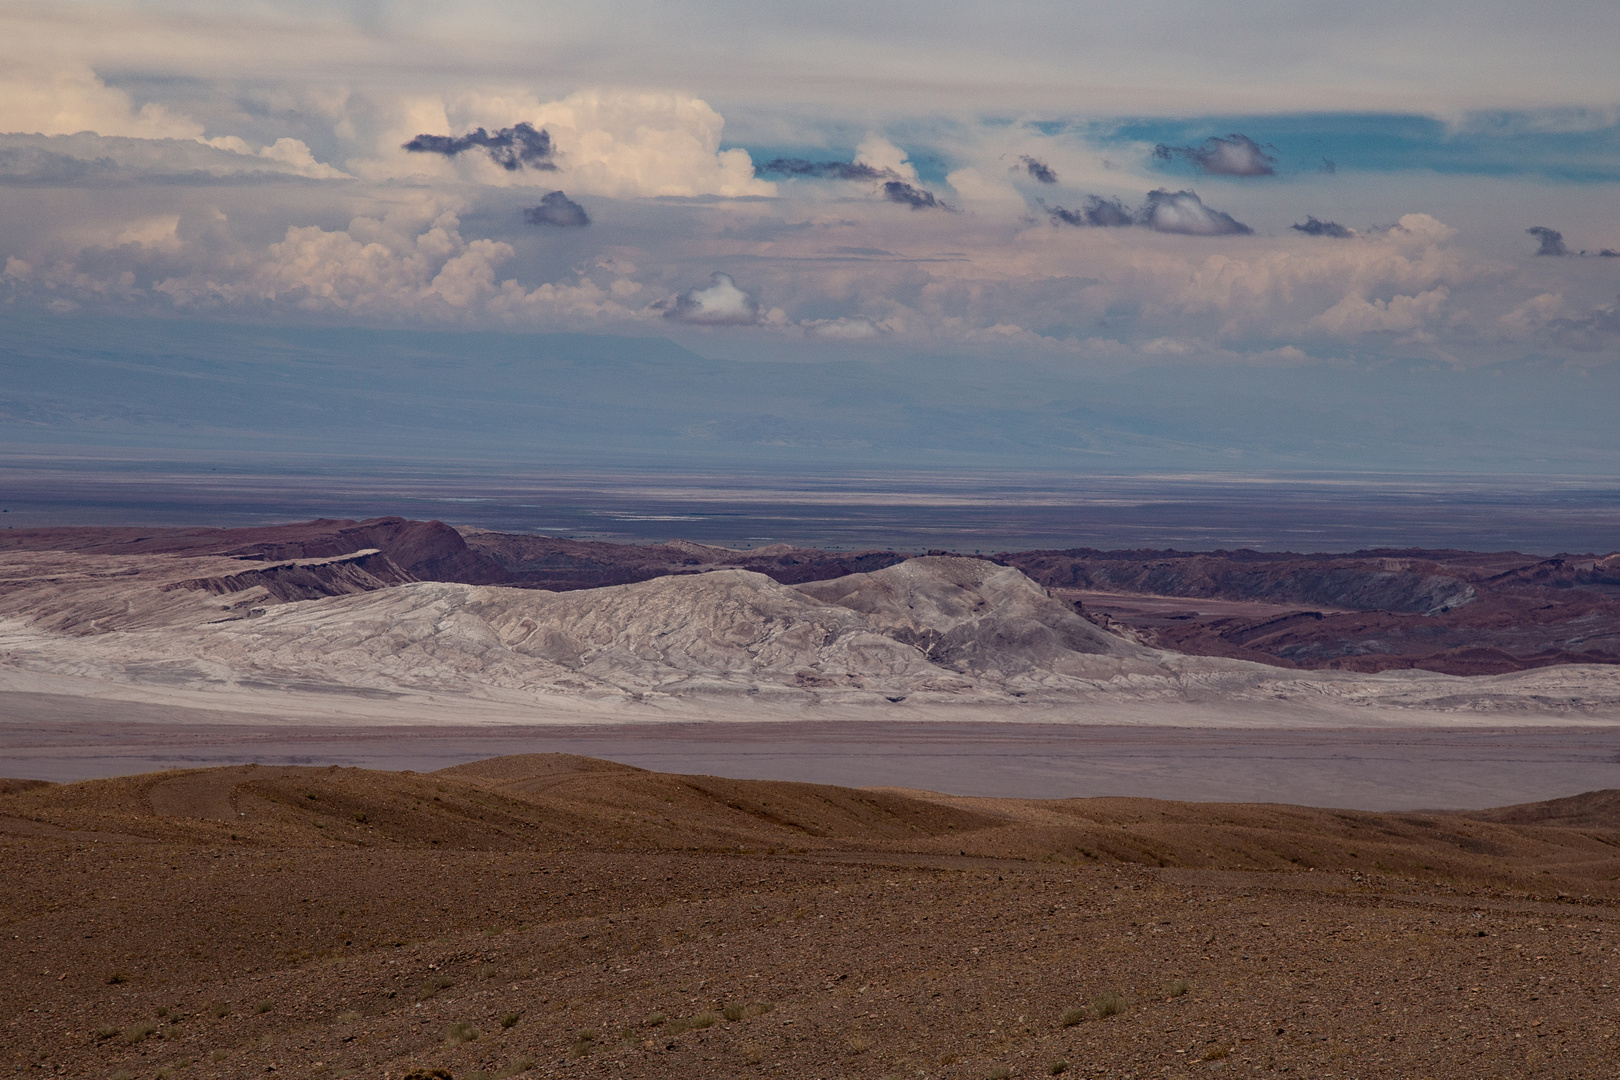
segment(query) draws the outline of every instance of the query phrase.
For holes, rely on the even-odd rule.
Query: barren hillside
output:
[[[1296,807],[1111,800],[995,800],[659,774],[590,759],[536,755],[483,761],[428,775],[260,766],[157,774],[60,786],[0,785],[0,845],[11,869],[0,883],[0,957],[15,989],[0,1060],[29,1075],[389,1077],[831,1075],[1194,1077],[1224,1070],[1334,1077],[1610,1076],[1616,1047],[1619,841],[1611,791],[1581,797],[1576,823],[1559,803],[1475,815],[1354,813]]]

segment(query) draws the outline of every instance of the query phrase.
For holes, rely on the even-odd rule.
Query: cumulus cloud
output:
[[[916,173],[903,151],[879,136],[872,136],[862,143],[855,161],[813,161],[801,158],[775,158],[756,167],[756,174],[777,174],[809,178],[826,178],[857,181],[883,181],[879,190],[883,200],[908,206],[912,209],[953,209],[931,192],[915,185]]]
[[[1527,228],[1526,233],[1539,240],[1539,246],[1535,254],[1539,256],[1564,256],[1569,254],[1560,231],[1541,226]]]
[[[729,274],[717,272],[712,275],[709,285],[690,289],[676,296],[665,310],[665,318],[688,324],[719,326],[728,325],[753,325],[760,321],[761,312],[758,302],[738,286]]]
[[[451,158],[473,149],[483,149],[492,161],[509,172],[527,167],[545,171],[556,171],[557,167],[551,160],[553,149],[549,132],[544,129],[537,129],[527,122],[520,122],[512,126],[499,129],[492,134],[480,127],[462,136],[419,134],[403,144],[402,149],[415,153],[431,153]]]
[[[910,162],[908,154],[881,135],[871,134],[857,146],[855,162],[866,165],[879,172],[909,182],[916,182],[919,178],[915,168]]]
[[[68,135],[0,134],[0,184],[39,185],[127,185],[145,182],[172,184],[238,184],[259,181],[285,181],[293,178],[347,180],[349,175],[315,160],[308,147],[298,139],[284,138],[256,152],[240,138],[221,138],[208,141],[111,137],[84,132]]]
[[[776,158],[755,167],[756,174],[763,175],[773,173],[799,177],[870,181],[891,178],[899,178],[897,174],[889,170],[880,170],[861,162],[827,161],[812,161],[801,158]]]
[[[563,191],[555,190],[543,196],[539,205],[524,210],[525,220],[532,224],[557,227],[582,227],[590,225],[590,219],[583,206],[567,197]]]
[[[1054,224],[1096,227],[1121,227],[1134,225],[1165,233],[1202,236],[1245,235],[1252,233],[1252,229],[1227,214],[1204,205],[1195,192],[1189,191],[1170,192],[1159,188],[1147,194],[1145,203],[1133,213],[1119,198],[1107,199],[1090,194],[1081,209],[1072,211],[1059,206],[1049,207],[1041,203]]]
[[[1309,214],[1306,221],[1302,224],[1292,224],[1290,228],[1306,235],[1341,239],[1355,236],[1355,231],[1336,222],[1319,220]]]
[[[948,204],[937,199],[933,193],[900,180],[889,180],[882,185],[882,193],[885,200],[907,206],[914,210],[927,209],[937,209],[948,210],[952,209]]]
[[[439,179],[504,186],[560,186],[550,171],[530,167],[510,169],[481,153],[460,153],[454,156],[404,150],[414,131],[488,129],[515,115],[528,116],[528,125],[549,138],[550,155],[544,160],[557,168],[569,193],[619,197],[774,196],[775,185],[757,176],[747,150],[720,148],[724,119],[703,100],[682,94],[592,91],[546,101],[534,95],[467,93],[453,97],[418,97],[398,101],[378,138],[376,156],[351,162],[350,170],[373,181]]]
[[[37,66],[15,56],[0,66],[0,132],[68,135],[87,131],[106,136],[120,136],[151,139],[201,139],[205,127],[192,118],[152,102],[136,107],[126,92],[109,86],[86,65],[78,64],[59,67]]]
[[[1049,215],[1054,224],[1097,227],[1125,227],[1135,223],[1135,217],[1119,198],[1108,199],[1095,195],[1088,195],[1080,210],[1071,211],[1061,206],[1048,206],[1043,202],[1037,202]]]
[[[1204,174],[1245,177],[1275,175],[1276,159],[1252,139],[1242,134],[1233,133],[1225,137],[1211,137],[1197,147],[1174,147],[1164,144],[1156,145],[1153,154],[1156,159],[1168,162],[1179,156],[1189,161]]]
[[[1203,236],[1250,234],[1254,230],[1225,213],[1205,206],[1193,191],[1187,190],[1176,192],[1159,189],[1149,193],[1145,203],[1138,212],[1139,223],[1157,232]]]
[[[881,327],[870,319],[862,316],[851,318],[807,320],[800,324],[808,336],[816,338],[840,341],[859,341],[871,339],[887,332],[885,328]]]
[[[1613,303],[1582,311],[1572,308],[1559,293],[1544,293],[1525,301],[1498,320],[1498,327],[1512,337],[1540,336],[1564,347],[1584,352],[1612,348],[1620,336],[1620,297]]]
[[[1020,160],[1023,164],[1028,175],[1039,183],[1049,185],[1058,183],[1058,176],[1054,169],[1046,163],[1029,155],[1020,155]]]

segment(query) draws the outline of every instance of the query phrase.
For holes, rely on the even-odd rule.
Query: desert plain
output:
[[[1476,814],[1334,811],[1282,805],[1173,803],[1138,799],[1018,800],[663,774],[570,755],[519,755],[423,773],[250,765],[51,785],[12,782],[0,802],[0,841],[5,847],[6,1058],[16,1076],[654,1076],[909,1077],[1293,1075],[1335,1077],[1601,1077],[1613,1075],[1620,1024],[1620,797],[1613,792]]]

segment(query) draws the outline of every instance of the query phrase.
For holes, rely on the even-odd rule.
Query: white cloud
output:
[[[0,67],[0,131],[62,136],[88,130],[103,135],[158,139],[162,138],[197,139],[203,134],[203,126],[195,120],[151,102],[136,108],[127,93],[107,86],[88,66],[74,63],[55,68],[38,64],[9,62]]]
[[[874,133],[868,135],[858,146],[854,159],[856,163],[864,164],[881,171],[886,170],[894,173],[903,180],[914,183],[919,179],[916,169],[910,162],[907,154],[882,135]]]
[[[1421,329],[1438,316],[1450,294],[1449,288],[1442,285],[1413,295],[1398,295],[1385,299],[1355,294],[1345,296],[1331,308],[1311,320],[1311,327],[1342,337],[1378,332],[1409,332]]]
[[[586,91],[548,102],[523,91],[504,94],[471,93],[449,98],[409,98],[395,105],[396,117],[379,138],[375,158],[350,162],[351,170],[370,179],[421,178],[467,181],[501,186],[530,185],[566,188],[569,192],[618,197],[772,195],[776,185],[756,178],[747,151],[719,149],[725,120],[710,105],[687,94]],[[557,171],[505,170],[483,154],[467,153],[452,159],[402,150],[403,144],[418,134],[463,134],[478,126],[494,131],[524,121],[550,133]]]
[[[302,176],[321,179],[348,179],[348,174],[315,159],[309,147],[300,140],[288,137],[283,137],[258,151],[258,156],[283,163]]]
[[[733,278],[728,274],[717,272],[712,275],[709,286],[692,288],[678,295],[667,309],[666,316],[676,321],[698,325],[750,325],[760,321],[760,308],[758,302],[745,291],[737,287]]]

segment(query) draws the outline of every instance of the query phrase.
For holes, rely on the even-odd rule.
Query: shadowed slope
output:
[[[1588,792],[1567,798],[1478,811],[1467,815],[1479,820],[1512,825],[1540,825],[1603,830],[1620,830],[1620,790],[1610,789]]]
[[[933,662],[960,670],[1014,672],[1045,668],[1067,675],[1093,671],[1082,658],[1090,655],[1151,659],[1155,653],[1092,625],[1020,571],[977,559],[927,556],[873,572],[797,586],[806,595],[860,612],[891,637],[916,645]]]

